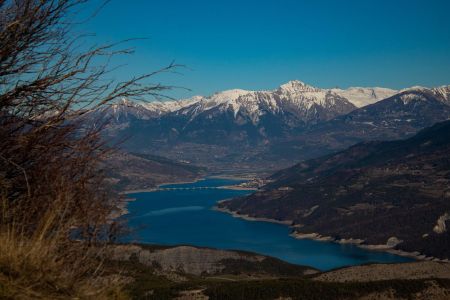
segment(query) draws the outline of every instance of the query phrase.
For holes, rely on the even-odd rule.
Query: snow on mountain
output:
[[[450,85],[446,85],[448,86],[443,86],[435,88],[432,89],[433,92],[437,97],[439,99],[443,102],[449,105],[450,105]]]
[[[253,91],[244,90],[240,89],[231,89],[233,90],[228,90],[216,93],[209,97],[205,98],[207,102],[211,103],[211,106],[218,105],[235,101],[241,96],[246,94],[253,93]]]
[[[443,102],[450,103],[450,85],[432,89],[421,87],[414,87],[400,91],[378,87],[369,88],[361,87],[351,87],[347,89],[334,88],[330,89],[317,88],[298,80],[294,80],[286,83],[274,90],[264,91],[254,91],[239,89],[226,90],[206,97],[202,96],[196,96],[186,99],[174,101],[135,102],[124,99],[112,105],[107,112],[117,121],[130,116],[137,119],[148,120],[146,119],[161,117],[167,114],[184,115],[191,121],[201,114],[209,114],[209,119],[221,112],[231,112],[234,118],[249,119],[255,126],[263,116],[268,114],[277,115],[293,115],[304,122],[324,120],[349,112],[357,108],[371,104],[390,97],[400,92],[415,90],[420,91],[430,91],[439,97]]]
[[[434,88],[429,88],[421,86],[414,86],[409,88],[403,89],[399,92],[401,98],[405,104],[412,100],[418,100],[427,101],[426,94],[432,94],[435,98],[437,100],[447,105],[450,105],[450,85],[442,86]]]
[[[202,112],[218,107],[223,106],[221,107],[226,107],[231,104],[236,103],[236,101],[239,97],[253,92],[249,91],[240,89],[231,89],[233,90],[228,90],[216,93],[210,96],[206,97],[202,97],[198,99],[199,100],[190,104],[192,105],[187,105],[180,109],[178,113],[185,114],[189,114],[196,115]]]
[[[357,87],[352,87],[345,89],[334,88],[329,90],[347,99],[357,107],[361,107],[372,104],[379,101],[390,97],[399,92],[399,91],[391,89],[378,87],[371,88]]]
[[[322,119],[328,119],[337,115],[348,112],[357,108],[347,100],[333,92],[310,86],[300,81],[291,81],[282,85],[278,89],[271,91],[250,91],[237,89],[225,91],[204,98],[190,106],[186,106],[175,112],[178,114],[189,115],[191,121],[201,114],[210,114],[209,118],[220,112],[231,112],[234,118],[241,122],[251,121],[254,126],[258,124],[262,116],[270,114],[271,115],[287,116],[294,117],[305,122]]]
[[[236,117],[239,111],[243,112],[246,111],[252,115],[258,115],[257,111],[261,108],[268,109],[272,112],[279,112],[285,104],[292,109],[301,110],[308,110],[315,106],[322,107],[328,109],[336,105],[336,101],[343,102],[346,100],[357,107],[368,105],[389,97],[397,93],[399,91],[385,88],[370,88],[352,87],[346,90],[340,89],[322,89],[308,85],[301,81],[297,80],[293,80],[281,85],[278,89],[271,91],[252,91],[239,89],[235,89],[219,92],[207,97],[197,97],[186,105],[180,105],[179,114],[192,114],[197,115],[200,113],[217,107],[223,110],[231,109]],[[172,102],[163,102],[165,106]],[[172,112],[177,110],[171,109],[166,110]]]
[[[290,101],[296,105],[301,108],[305,108],[309,109],[314,105],[318,105],[325,108],[328,108],[337,104],[337,101],[344,102],[348,105],[351,105],[348,100],[336,93],[330,90],[317,88],[306,84],[303,82],[296,80],[294,80],[280,86],[278,90],[274,93],[280,95],[281,99],[289,102]]]
[[[100,111],[96,112],[102,115],[106,118],[110,118],[117,122],[121,120],[126,120],[130,117],[137,119],[143,119],[145,120],[153,117],[153,112],[149,110],[141,104],[127,99],[123,97],[122,99],[114,103],[109,106],[102,107]]]
[[[308,85],[303,82],[296,80],[294,80],[280,86],[276,92],[280,97],[286,101],[292,101],[295,105],[299,106],[303,106],[309,109],[315,104],[319,105],[324,106],[327,98],[328,91]]]
[[[187,99],[168,101],[155,101],[142,103],[142,106],[151,111],[152,111],[158,115],[161,115],[167,113],[176,111],[188,106],[189,106],[202,100],[205,97],[197,95]]]
[[[403,92],[407,91],[405,92],[416,91],[420,91],[429,90],[429,88],[421,86],[410,86],[412,87],[405,88],[400,90],[399,92]]]
[[[341,149],[359,141],[404,138],[420,129],[440,121],[449,119],[450,112],[450,86],[445,86],[432,89],[424,88],[416,88],[405,90],[389,97],[395,91],[387,89],[375,88],[323,89],[311,86],[300,81],[290,81],[273,90],[255,91],[234,89],[217,93],[207,97],[199,96],[177,101],[138,103],[125,100],[105,108],[106,112],[112,117],[106,135],[115,140],[128,139],[123,147],[133,152],[151,152],[156,154],[203,164],[226,167],[231,163],[238,167],[253,165],[274,167],[278,164],[270,162],[272,158],[286,160],[299,160]],[[355,104],[370,103],[378,100],[378,102],[358,109]]]
[[[281,85],[281,86],[277,89],[283,93],[294,95],[302,94],[310,92],[311,93],[315,93],[320,92],[323,90],[322,89],[311,86],[301,81],[297,80],[293,80]]]

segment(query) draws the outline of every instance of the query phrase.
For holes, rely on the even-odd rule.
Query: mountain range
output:
[[[373,88],[323,89],[311,86],[299,81],[291,81],[272,91],[250,91],[237,89],[220,92],[207,97],[199,96],[177,101],[137,103],[125,99],[101,110],[91,112],[90,116],[101,116],[108,120],[108,136],[113,141],[124,140],[122,147],[128,152],[153,154],[208,167],[213,170],[225,171],[230,170],[250,171],[273,170],[292,165],[293,161],[298,161],[333,152],[361,141],[397,139],[410,136],[425,127],[450,118],[450,86],[445,86],[434,89],[415,87],[399,91],[385,88]]]

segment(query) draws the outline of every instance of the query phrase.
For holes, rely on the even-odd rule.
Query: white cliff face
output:
[[[352,103],[359,108],[365,106],[369,105],[392,96],[400,91],[391,89],[378,87],[371,88],[357,87],[351,87],[347,89],[330,89],[330,91],[334,92],[343,97],[347,99]]]
[[[403,241],[394,236],[392,237],[391,237],[387,240],[386,245],[389,248],[393,248],[399,244],[403,242]]]
[[[447,231],[446,222],[446,221],[450,220],[450,215],[447,213],[445,213],[445,214],[439,217],[436,224],[433,229],[434,232],[438,234],[441,234]]]

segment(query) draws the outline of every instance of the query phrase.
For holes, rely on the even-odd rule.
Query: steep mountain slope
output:
[[[297,225],[295,230],[299,235],[314,233],[339,239],[359,239],[368,244],[381,244],[398,249],[409,251],[416,251],[428,255],[443,258],[450,258],[450,235],[446,226],[450,212],[450,120],[421,131],[410,139],[385,142],[368,142],[358,144],[344,151],[300,163],[291,168],[279,172],[270,177],[275,181],[266,187],[266,191],[258,192],[245,198],[239,198],[221,203],[220,206],[245,215],[283,220],[291,220]]]
[[[158,117],[158,109],[150,110],[146,108],[143,104],[127,100],[124,98],[119,101],[110,105],[103,106],[96,110],[92,111],[88,113],[83,117],[91,119],[102,119],[109,122],[108,123],[109,126],[113,126],[124,123],[128,123],[137,120],[147,120],[154,117]]]

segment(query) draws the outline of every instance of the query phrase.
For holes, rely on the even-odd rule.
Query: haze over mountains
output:
[[[320,89],[306,84],[300,81],[291,81],[272,91],[250,91],[237,89],[217,93],[208,97],[196,96],[192,98],[178,101],[139,103],[124,100],[94,114],[102,114],[109,122],[108,135],[114,140],[126,139],[122,146],[129,152],[154,154],[208,167],[214,170],[247,170],[251,171],[272,170],[291,165],[296,161],[307,159],[332,152],[365,140],[387,140],[408,137],[425,127],[450,118],[450,86],[445,86],[433,89],[416,87],[399,91],[383,88]]]

